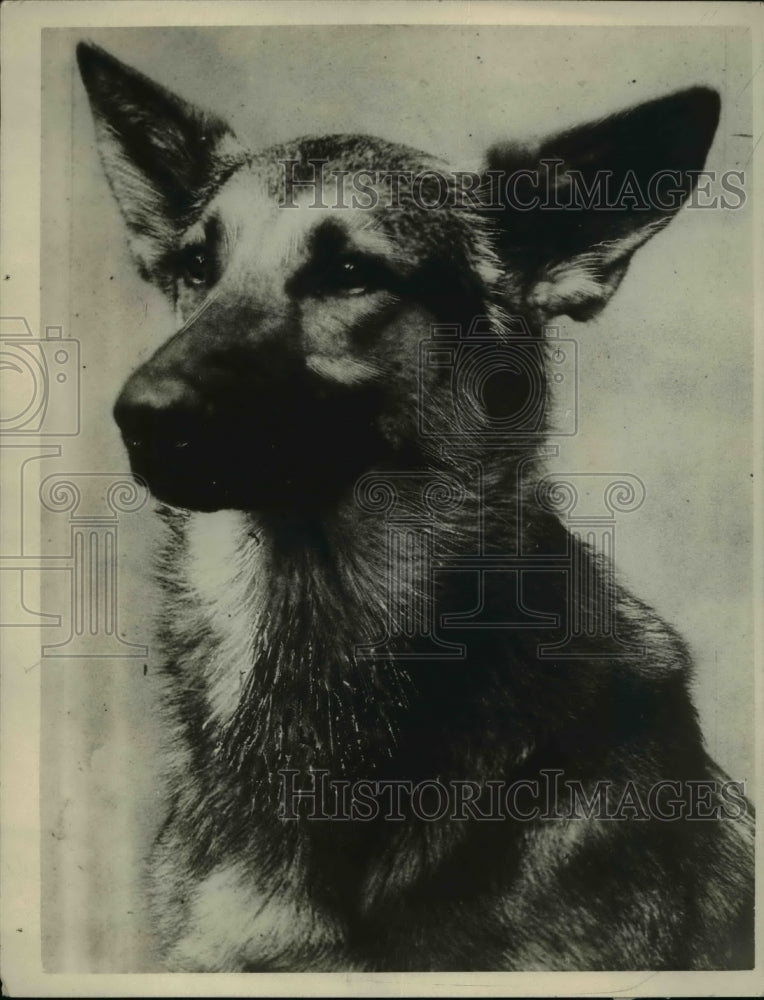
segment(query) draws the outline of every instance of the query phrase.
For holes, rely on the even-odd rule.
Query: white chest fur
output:
[[[206,680],[207,696],[211,712],[218,723],[227,723],[237,705],[242,687],[252,666],[254,639],[260,614],[266,603],[267,576],[264,553],[247,517],[240,512],[223,510],[214,513],[196,514],[189,519],[186,531],[187,544],[185,574],[187,585],[204,619],[205,642],[201,643],[205,662],[200,665]],[[178,607],[176,612],[182,616],[184,608]]]

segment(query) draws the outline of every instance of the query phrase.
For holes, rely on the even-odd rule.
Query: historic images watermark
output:
[[[429,823],[442,820],[491,822],[511,820],[521,822],[587,820],[632,821],[658,820],[662,822],[735,820],[744,817],[748,811],[744,782],[731,780],[660,780],[646,787],[629,780],[623,783],[602,779],[588,783],[567,777],[561,769],[540,769],[538,777],[530,779],[477,781],[434,778],[417,781],[407,779],[363,780],[348,781],[330,778],[327,770],[316,769],[304,774],[292,769],[279,770],[280,783],[279,817],[286,821],[305,819],[316,821],[403,821],[411,818]]]
[[[562,159],[543,158],[533,166],[512,170],[488,169],[484,171],[376,169],[346,170],[328,167],[329,160],[316,157],[303,161],[287,158],[280,160],[282,189],[279,208],[297,208],[300,204],[323,209],[397,210],[412,203],[420,210],[439,210],[445,208],[525,212],[543,210],[631,211],[675,212],[684,203],[687,209],[739,210],[747,202],[745,172],[741,170],[712,171],[664,169],[641,178],[632,170],[617,174],[610,170],[583,171],[566,167]]]

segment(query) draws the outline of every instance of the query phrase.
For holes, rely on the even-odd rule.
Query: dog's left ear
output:
[[[77,59],[94,117],[97,144],[106,175],[132,237],[131,246],[145,275],[149,276],[155,263],[172,244],[172,240],[192,209],[243,156],[243,150],[224,121],[195,107],[93,44],[83,42],[77,46]]]
[[[694,188],[717,126],[720,107],[719,94],[707,88],[694,88],[650,102],[598,122],[577,128],[544,141],[534,150],[499,145],[488,153],[489,180],[485,186],[494,202],[498,193],[505,208],[488,212],[500,222],[499,249],[521,286],[522,307],[532,310],[541,320],[565,313],[576,319],[589,319],[605,305],[621,281],[633,252],[672,219]]]

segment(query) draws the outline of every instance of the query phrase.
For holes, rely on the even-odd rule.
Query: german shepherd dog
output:
[[[707,756],[688,690],[689,652],[671,627],[613,580],[609,559],[563,521],[564,506],[541,468],[556,352],[546,329],[553,316],[589,319],[614,295],[634,251],[671,219],[690,196],[717,127],[720,98],[703,86],[675,93],[538,143],[495,146],[474,184],[423,152],[363,135],[310,136],[260,152],[245,149],[224,121],[198,109],[90,43],[80,44],[77,58],[93,112],[97,145],[141,274],[166,292],[177,314],[178,331],[128,379],[114,407],[132,467],[150,486],[168,530],[160,567],[164,598],[160,632],[168,731],[169,809],[149,860],[148,889],[159,949],[169,971],[730,969],[753,964],[753,820],[745,796]],[[657,176],[671,179],[671,197],[594,206],[568,196],[574,187],[596,193],[599,180],[644,193]]]

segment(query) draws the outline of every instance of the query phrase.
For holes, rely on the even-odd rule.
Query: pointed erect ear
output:
[[[533,150],[501,145],[489,151],[485,190],[490,190],[492,206],[498,197],[504,208],[489,213],[500,225],[499,246],[505,260],[519,280],[523,307],[531,309],[542,320],[561,314],[587,320],[604,306],[620,283],[633,251],[670,221],[693,190],[718,124],[720,101],[715,91],[695,87],[639,106],[599,122],[580,127],[544,141]]]
[[[77,59],[94,118],[98,148],[108,180],[132,236],[131,245],[144,272],[149,275],[153,265],[172,245],[173,240],[196,206],[204,200],[245,155],[228,126],[221,120],[191,105],[92,43],[80,43],[77,48]]]

